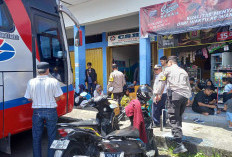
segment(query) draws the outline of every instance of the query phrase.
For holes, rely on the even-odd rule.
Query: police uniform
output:
[[[154,93],[160,95],[164,87],[167,83],[167,106],[170,123],[170,124],[172,128],[172,133],[177,144],[182,144],[182,135],[183,137],[182,130],[182,113],[183,115],[188,100],[191,96],[191,89],[187,72],[176,64],[171,65],[173,66],[168,67],[164,70],[163,75],[159,77],[160,82],[159,86]]]
[[[161,100],[158,102],[154,102],[152,108],[152,117],[154,122],[156,126],[159,126],[160,124],[160,117],[162,114],[162,110],[165,109],[165,106],[167,98],[167,89],[165,85],[163,92],[162,91],[162,95]],[[162,75],[163,77],[163,72],[161,71],[160,73],[155,76],[155,82],[154,80],[153,90],[155,90],[156,89],[158,84],[159,84],[159,79]],[[160,69],[162,68],[161,65],[157,65],[159,64],[155,65],[154,69]],[[163,123],[164,121],[163,125],[166,125],[166,118],[164,115]]]
[[[112,91],[114,98],[115,99],[119,101],[121,99],[123,90],[123,86],[126,84],[124,74],[121,72],[117,70],[113,70],[115,71],[111,72],[109,79],[108,86],[108,90],[111,87],[113,87],[113,91]]]

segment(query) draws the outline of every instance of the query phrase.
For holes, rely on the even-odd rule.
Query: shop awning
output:
[[[232,0],[171,0],[173,1],[163,3],[156,5],[145,7],[140,9],[140,17],[141,31],[142,37],[148,37],[148,33],[163,35],[176,34],[199,30],[212,28],[231,25],[232,23]]]

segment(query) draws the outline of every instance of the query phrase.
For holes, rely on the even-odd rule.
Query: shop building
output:
[[[139,1],[140,0],[114,1],[102,0],[97,2],[93,0],[83,0],[83,3],[79,3],[75,4],[73,0],[64,0],[71,3],[71,5],[67,4],[69,8],[80,21],[85,39],[82,47],[73,47],[73,36],[76,30],[71,22],[66,20],[70,50],[75,52],[75,62],[73,66],[75,70],[76,85],[84,83],[84,72],[87,62],[91,61],[98,74],[98,83],[103,85],[104,91],[106,91],[108,77],[111,71],[111,65],[113,62],[118,63],[120,71],[127,73],[129,82],[131,82],[134,69],[139,66],[140,72],[140,84],[150,84],[152,79],[152,65],[159,63],[159,58],[164,55],[168,56],[176,54],[179,58],[179,64],[188,71],[190,77],[201,80],[211,79],[217,88],[219,95],[222,91],[222,77],[230,76],[232,71],[231,60],[232,55],[231,43],[232,35],[231,30],[232,2],[229,0],[184,0],[175,0],[171,1],[165,0],[155,1],[157,0]]]
[[[210,78],[216,88],[218,102],[222,102],[223,98],[222,94],[223,92],[224,86],[222,82],[222,77],[231,78],[232,76],[232,26],[232,0],[227,0],[175,0],[163,3],[142,8],[141,7],[140,13],[141,19],[140,23],[141,29],[141,35],[145,38],[149,36],[149,34],[157,34],[158,51],[162,49],[168,51],[173,55],[178,56],[179,60],[178,64],[186,70],[190,77],[194,78],[198,82],[203,82],[206,84]]]
[[[78,28],[73,27],[73,23],[65,19],[71,56],[73,58],[72,65],[75,72],[76,87],[80,84],[84,84],[86,66],[87,62],[92,62],[93,66],[92,66],[96,71],[98,76],[97,82],[101,85],[106,93],[108,78],[111,71],[112,62],[118,64],[119,70],[125,73],[127,77],[127,82],[132,83],[134,72],[136,68],[140,69],[139,71],[140,84],[150,84],[153,72],[151,67],[158,62],[158,58],[164,55],[164,50],[167,55],[171,52],[162,49],[158,52],[157,47],[156,37],[152,36],[148,39],[140,37],[139,11],[141,7],[143,7],[167,1],[168,0],[159,0],[161,1],[153,0],[142,1],[136,0],[129,0],[125,1],[121,0],[115,1],[103,0],[99,1],[91,0],[84,0],[80,1],[70,0],[64,0],[65,4],[79,20],[81,24],[81,28],[84,37],[83,46],[77,47],[73,46],[73,37]]]

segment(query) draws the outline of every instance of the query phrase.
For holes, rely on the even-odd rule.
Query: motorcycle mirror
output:
[[[111,87],[107,90],[111,93],[112,92],[114,88],[112,87]]]

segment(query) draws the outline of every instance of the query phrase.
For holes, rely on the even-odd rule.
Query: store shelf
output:
[[[222,70],[217,70],[215,71],[222,72],[232,72],[232,68],[231,70],[224,70],[220,69]]]

